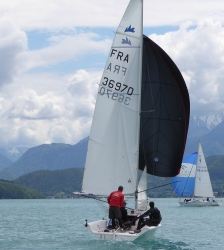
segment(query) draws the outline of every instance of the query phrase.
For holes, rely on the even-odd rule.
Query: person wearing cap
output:
[[[138,226],[137,225],[137,230],[139,230],[146,225],[149,226],[158,226],[162,219],[160,212],[158,208],[154,207],[154,202],[150,202],[149,205],[150,205],[150,209],[148,210],[143,214],[136,218],[139,219]],[[145,218],[143,217],[149,216],[149,218]]]
[[[123,226],[121,218],[121,211],[120,209],[123,204],[124,200],[124,196],[122,192],[123,192],[123,186],[119,186],[117,191],[112,192],[108,197],[107,199],[109,206],[110,204],[109,211],[109,218],[112,219],[112,228],[115,229],[115,219],[118,219],[120,227],[121,228],[123,228]]]

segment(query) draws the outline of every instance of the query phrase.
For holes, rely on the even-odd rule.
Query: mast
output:
[[[139,109],[138,120],[138,127],[137,131],[138,141],[138,150],[139,148],[140,140],[140,126],[141,106],[141,94],[142,78],[142,69],[143,45],[143,0],[142,1],[141,18],[141,34],[140,51],[140,55],[139,68],[139,72],[141,72],[139,75],[139,101],[138,105],[139,105],[138,111]],[[138,151],[138,163],[137,167],[136,184],[135,203],[135,209],[137,209],[138,205],[138,178],[139,160],[139,150]]]

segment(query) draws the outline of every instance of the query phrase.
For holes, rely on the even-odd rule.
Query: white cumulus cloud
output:
[[[18,63],[17,58],[20,54],[21,53],[27,49],[27,42],[26,33],[20,30],[10,19],[0,18],[0,86],[4,84],[9,83],[13,80],[14,75],[16,74],[19,67],[17,63]]]
[[[197,26],[193,28],[188,23],[181,25],[179,30],[175,32],[170,32],[159,36],[154,34],[150,36],[157,43],[168,53],[177,65],[184,77],[189,90],[191,102],[191,109],[192,115],[198,115],[213,114],[218,111],[223,110],[224,106],[223,97],[223,83],[224,61],[224,28],[220,22],[215,22],[211,20],[207,20],[203,22],[199,22]]]
[[[58,1],[52,0],[11,0],[0,2],[0,141],[0,147],[24,145],[33,146],[44,143],[61,142],[73,144],[89,134],[98,86],[103,68],[102,64],[104,55],[109,53],[111,38],[102,27],[117,27],[129,0],[115,0],[111,1],[97,0]],[[174,26],[179,28],[172,32],[166,32],[161,35],[155,34],[147,34],[166,51],[178,66],[188,86],[191,100],[191,114],[196,115],[212,114],[224,109],[224,26],[224,7],[223,0],[191,0],[172,0],[168,1],[158,0],[156,3],[152,1],[144,1],[144,23],[146,28],[159,27],[168,30]],[[30,49],[29,34],[34,33],[47,34],[44,41],[36,35],[35,45],[43,42],[45,45]],[[65,72],[56,70],[61,64],[71,62],[73,63],[71,69]],[[90,60],[92,67],[88,65]]]

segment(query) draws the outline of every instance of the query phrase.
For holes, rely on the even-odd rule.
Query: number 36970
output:
[[[99,94],[103,96],[104,95],[106,95],[108,98],[118,102],[123,103],[126,105],[129,105],[131,98],[120,93],[114,92],[111,90],[102,86],[99,89]]]

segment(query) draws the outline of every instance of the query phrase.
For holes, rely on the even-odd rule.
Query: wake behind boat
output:
[[[213,191],[209,174],[207,166],[202,148],[200,141],[198,147],[198,152],[185,157],[184,156],[182,167],[180,174],[172,179],[172,181],[181,181],[177,183],[179,184],[173,183],[173,187],[177,195],[181,197],[178,203],[182,206],[191,207],[218,206],[221,206],[222,204],[216,201]]]
[[[108,219],[91,222],[86,221],[85,225],[97,239],[111,240],[116,239],[132,241],[138,239],[151,239],[160,224],[156,226],[145,226],[140,230],[136,231],[137,225],[136,217],[144,213],[147,208],[146,181],[138,183],[138,170],[143,171],[143,180],[147,174],[163,177],[173,177],[179,172],[184,151],[188,128],[190,107],[188,91],[183,78],[178,68],[166,53],[160,47],[147,37],[143,35],[143,0],[131,0],[118,27],[99,86],[88,146],[82,189],[82,194],[106,197],[120,185],[124,187],[124,195],[135,195],[135,208],[129,209],[128,216],[131,223],[126,229],[122,230],[118,227],[115,231],[108,229]]]

